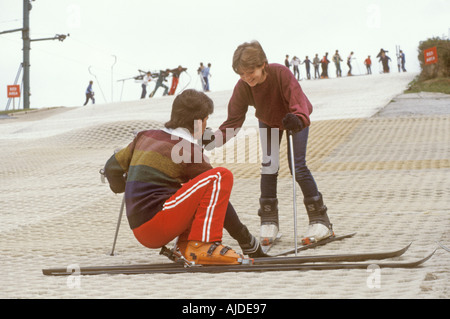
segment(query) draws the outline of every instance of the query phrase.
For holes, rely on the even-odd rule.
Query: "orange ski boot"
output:
[[[223,245],[219,242],[215,242],[211,243],[196,241],[189,241],[186,248],[184,255],[187,260],[196,264],[205,265],[237,265],[247,263],[251,260],[245,258],[241,255],[236,253],[234,250],[229,247]]]

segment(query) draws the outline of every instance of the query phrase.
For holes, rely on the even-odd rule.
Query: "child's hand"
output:
[[[215,147],[215,137],[214,133],[212,129],[208,127],[209,128],[206,128],[203,134],[201,142],[205,150],[210,151],[214,149]]]
[[[283,118],[282,122],[283,126],[286,130],[292,131],[292,133],[295,133],[300,131],[303,130],[304,126],[303,122],[300,119],[300,118],[295,115],[291,113],[289,113]]]

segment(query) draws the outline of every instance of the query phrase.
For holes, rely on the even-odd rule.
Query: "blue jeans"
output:
[[[259,121],[261,144],[263,155],[263,161],[261,171],[261,198],[277,198],[277,181],[279,166],[279,155],[280,157],[279,146],[284,132],[277,129],[273,129],[264,123]],[[319,195],[318,187],[311,173],[306,164],[306,157],[307,143],[309,132],[309,126],[301,131],[293,134],[295,178],[300,187],[305,198],[317,196]],[[290,156],[290,146],[288,142],[287,154],[290,171],[292,175],[292,168]]]
[[[204,91],[208,91],[210,90],[209,85],[209,80],[207,76],[205,77],[203,77],[204,83]]]

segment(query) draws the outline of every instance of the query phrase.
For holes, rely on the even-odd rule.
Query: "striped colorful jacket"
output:
[[[149,130],[140,132],[129,145],[112,156],[105,165],[105,175],[110,185],[111,190],[116,193],[125,193],[125,197],[127,216],[131,229],[137,228],[155,216],[162,208],[164,202],[178,190],[182,184],[212,168],[206,156],[203,155],[202,148],[195,142],[190,134],[182,129],[164,129],[162,130]]]

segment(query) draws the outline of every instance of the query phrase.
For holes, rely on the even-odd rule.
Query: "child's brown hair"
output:
[[[255,40],[250,42],[246,42],[238,46],[234,53],[232,66],[234,71],[239,74],[246,70],[250,70],[258,67],[267,66],[268,62],[266,55],[261,45],[258,41]]]
[[[192,89],[188,89],[179,94],[175,99],[172,106],[171,117],[169,121],[165,123],[165,127],[168,128],[175,129],[180,127],[188,129],[192,134],[194,131],[194,120],[202,120],[213,113],[214,107],[213,101],[204,93]]]

